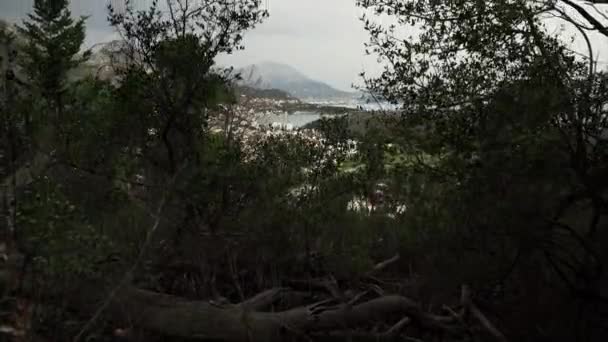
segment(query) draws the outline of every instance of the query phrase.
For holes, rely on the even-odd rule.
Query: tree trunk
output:
[[[280,312],[261,312],[252,310],[268,307],[271,302],[277,299],[282,289],[268,291],[240,304],[215,305],[206,301],[189,301],[176,297],[134,288],[127,287],[114,297],[110,306],[112,316],[130,323],[136,327],[164,335],[193,339],[232,341],[282,341],[288,336],[309,334],[335,330],[345,330],[375,322],[389,319],[394,316],[408,316],[421,327],[456,334],[460,333],[459,329],[449,325],[450,318],[423,313],[415,302],[400,296],[389,296],[377,298],[354,306],[344,305],[331,306],[315,305],[304,306]]]

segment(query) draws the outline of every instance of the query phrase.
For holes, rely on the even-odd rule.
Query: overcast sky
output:
[[[340,89],[348,90],[353,83],[360,83],[358,75],[363,69],[373,74],[380,68],[373,58],[364,56],[364,43],[368,38],[358,18],[362,12],[354,4],[356,0],[265,0],[271,17],[255,29],[246,33],[244,43],[246,49],[231,56],[221,56],[218,63],[225,65],[243,66],[264,61],[271,61],[289,64],[311,77],[328,83]],[[91,45],[101,41],[108,41],[114,39],[112,30],[107,23],[106,0],[71,0],[71,8],[75,15],[89,15],[87,45]],[[22,16],[30,10],[34,0],[0,0],[0,18],[14,18]],[[600,60],[608,62],[608,38],[594,36],[595,53],[600,55]],[[579,51],[585,51],[584,42],[580,36],[576,38],[575,45]],[[568,30],[567,34],[575,34],[575,30]],[[151,0],[136,0],[142,2]]]
[[[313,78],[322,80],[343,90],[349,89],[352,83],[358,81],[358,74],[363,70],[368,59],[364,58],[364,43],[368,37],[359,19],[360,11],[354,4],[356,0],[267,0],[270,16],[267,21],[254,30],[247,33],[244,40],[246,50],[221,60],[235,65],[239,65],[267,60],[290,64]],[[372,63],[367,63],[371,67]]]
[[[246,49],[231,56],[221,56],[218,62],[224,65],[233,65],[238,67],[265,61],[271,61],[289,64],[312,78],[324,81],[335,87],[344,90],[349,90],[352,84],[358,82],[358,75],[364,68],[365,61],[371,58],[364,58],[364,46],[367,36],[358,19],[360,12],[354,4],[356,0],[264,0],[271,14],[265,22],[254,30],[246,33],[244,43]],[[105,0],[71,0],[71,11],[77,15],[89,15],[87,44],[91,45],[97,42],[112,39],[112,29],[107,25]],[[34,0],[0,0],[0,16],[4,18],[13,18],[22,16],[30,10]],[[375,63],[368,63],[372,68]]]

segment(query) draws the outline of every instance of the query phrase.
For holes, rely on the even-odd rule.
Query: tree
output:
[[[493,11],[472,15],[485,4],[447,3],[437,15],[459,14],[458,26],[424,26],[420,41],[398,42],[379,26],[368,26],[379,52],[393,62],[382,77],[369,83],[371,89],[388,99],[404,104],[402,117],[388,124],[372,119],[373,127],[360,142],[349,141],[349,118],[319,121],[317,131],[266,131],[247,121],[252,113],[233,93],[230,71],[214,66],[216,55],[241,48],[242,33],[260,23],[267,15],[257,0],[172,1],[138,11],[129,5],[119,13],[110,8],[109,19],[124,39],[105,48],[113,52],[111,81],[90,77],[71,83],[63,70],[43,79],[54,87],[42,104],[30,101],[29,113],[49,113],[70,140],[70,146],[47,162],[48,169],[27,168],[27,153],[7,173],[20,202],[9,218],[18,225],[25,249],[35,267],[7,272],[0,267],[0,276],[25,273],[22,300],[39,308],[27,323],[35,323],[30,330],[59,340],[112,339],[129,335],[125,326],[160,339],[172,338],[231,341],[279,341],[290,339],[390,341],[404,338],[474,340],[489,334],[499,341],[519,330],[501,319],[498,330],[477,305],[505,315],[488,292],[504,285],[533,294],[523,299],[540,301],[521,307],[538,309],[543,303],[560,304],[565,318],[571,309],[550,285],[570,282],[575,293],[597,297],[601,283],[595,277],[597,247],[579,223],[555,217],[549,226],[545,219],[554,215],[558,198],[574,189],[601,204],[604,195],[599,180],[585,185],[580,180],[600,173],[602,149],[589,153],[567,148],[580,142],[577,131],[590,138],[602,117],[606,81],[595,72],[591,81],[587,63],[578,62],[526,15],[530,9],[515,2],[492,2]],[[551,330],[547,319],[519,329],[532,340],[538,330]],[[415,272],[433,276],[428,297],[415,282]],[[18,110],[2,133],[25,126]],[[445,300],[464,282],[473,284],[475,292],[462,285],[461,300]],[[19,166],[34,177],[22,183],[16,175]],[[575,219],[588,217],[584,208],[569,207]],[[534,288],[537,278],[558,281]],[[30,92],[43,92],[36,85],[30,77]],[[49,58],[47,50],[38,49],[38,58]],[[371,197],[371,209],[357,200]],[[36,120],[42,130],[51,125],[44,120]],[[452,307],[437,306],[437,296]],[[353,209],[358,205],[367,207],[362,214]],[[23,65],[34,71],[29,57]],[[425,8],[425,0],[412,8]]]
[[[54,280],[47,276],[60,269],[43,264],[62,254],[67,257],[65,251],[70,244],[70,239],[86,235],[81,222],[73,216],[75,206],[55,206],[46,200],[53,198],[56,205],[63,194],[57,187],[57,178],[49,177],[52,162],[50,152],[56,150],[61,159],[65,158],[64,151],[68,141],[67,129],[70,118],[63,114],[70,113],[69,92],[74,84],[69,79],[69,73],[87,58],[88,53],[80,54],[85,33],[84,18],[74,22],[68,9],[68,1],[35,1],[34,12],[24,24],[13,31],[12,26],[2,27],[2,51],[8,52],[3,60],[2,115],[2,152],[3,166],[0,199],[2,209],[6,209],[7,228],[3,232],[3,243],[9,246],[9,253],[17,253],[24,256],[8,274],[15,279],[9,297],[19,298],[17,308],[4,306],[9,312],[14,311],[11,317],[16,321],[15,334],[24,333],[23,329],[32,324],[29,299],[25,299],[24,287],[49,289],[36,280]],[[70,262],[59,261],[68,268],[59,271],[62,276],[75,270]],[[74,229],[53,232],[52,227],[66,224]],[[67,215],[61,224],[61,212]],[[94,241],[99,236],[85,240]],[[47,189],[39,186],[46,183]]]
[[[369,51],[384,60],[385,68],[381,76],[366,80],[371,91],[401,106],[402,119],[397,139],[408,153],[420,156],[417,166],[409,171],[424,170],[427,196],[435,203],[419,201],[406,214],[413,227],[431,224],[436,227],[434,240],[446,246],[463,265],[451,278],[475,283],[479,287],[517,288],[532,293],[539,290],[538,284],[552,284],[553,289],[537,292],[535,299],[540,307],[544,301],[560,302],[564,309],[560,321],[572,321],[571,305],[578,305],[585,310],[606,300],[597,289],[607,281],[601,270],[607,259],[600,257],[600,239],[605,242],[604,223],[607,195],[605,186],[596,177],[606,168],[605,134],[608,130],[604,103],[608,98],[605,88],[605,74],[596,70],[591,44],[588,56],[580,58],[571,53],[560,36],[549,33],[542,18],[554,13],[572,23],[585,36],[589,29],[560,9],[561,4],[577,9],[575,2],[497,1],[438,1],[363,0],[358,2],[369,14],[362,19],[370,35]],[[591,340],[599,336],[600,326],[584,329]],[[375,20],[375,16],[388,15],[394,24],[386,25]],[[531,277],[535,270],[552,270],[542,277]],[[576,336],[577,330],[564,328],[559,334]],[[444,255],[436,260],[445,267],[451,264]],[[547,324],[540,315],[529,320]],[[534,305],[522,297],[523,305]],[[590,24],[601,33],[604,28]],[[441,197],[434,196],[439,185]],[[593,20],[581,12],[584,20]],[[417,29],[413,35],[407,28]],[[475,275],[473,269],[484,270]],[[428,239],[428,233],[419,238]]]
[[[20,60],[27,77],[30,88],[35,94],[41,94],[50,108],[48,120],[55,125],[59,125],[61,121],[65,103],[64,97],[66,92],[69,71],[75,68],[88,58],[90,52],[80,53],[85,37],[85,17],[74,21],[68,8],[69,0],[35,0],[33,13],[28,15],[28,18],[18,30],[28,42],[23,52],[24,56]]]
[[[127,86],[136,86],[138,103],[146,111],[141,118],[149,121],[142,125],[141,135],[146,138],[149,129],[153,129],[164,147],[166,155],[163,161],[156,161],[173,174],[185,158],[193,157],[192,150],[182,150],[188,146],[194,146],[194,136],[199,136],[205,128],[210,108],[219,101],[218,96],[227,92],[226,71],[214,69],[214,58],[221,53],[230,53],[236,49],[241,49],[242,32],[252,28],[267,16],[267,12],[260,9],[260,0],[228,0],[195,2],[172,0],[167,2],[168,9],[164,14],[154,0],[147,11],[135,11],[130,1],[126,1],[125,13],[118,13],[110,6],[110,23],[118,29],[125,40],[119,55],[122,62],[115,64],[118,74],[124,78],[123,89],[130,91]]]

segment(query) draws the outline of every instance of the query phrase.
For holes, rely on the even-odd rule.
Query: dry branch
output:
[[[486,330],[500,342],[506,342],[508,341],[504,334],[498,330],[480,310],[472,303],[469,308],[471,313],[482,325]]]
[[[369,277],[383,270],[390,265],[400,260],[400,256],[401,255],[397,254],[391,258],[381,262],[377,264],[369,271],[364,275],[368,277]]]
[[[267,309],[279,300],[283,294],[289,290],[288,288],[275,288],[263,292],[239,304],[239,305],[245,309],[255,311],[262,311]]]
[[[406,316],[390,328],[385,334],[387,336],[394,336],[398,334],[404,327],[411,323],[411,319],[410,318]]]

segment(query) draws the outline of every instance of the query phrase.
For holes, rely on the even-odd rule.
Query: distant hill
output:
[[[355,97],[355,93],[346,92],[335,89],[327,84],[310,78],[289,65],[271,62],[265,62],[238,69],[243,79],[242,84],[259,89],[280,89],[302,100],[313,99],[349,99]]]
[[[267,89],[263,89],[251,87],[251,86],[242,85],[237,87],[237,92],[244,95],[256,98],[263,98],[277,100],[285,100],[283,101],[292,100],[299,100],[293,96],[285,91],[278,89],[272,89],[274,88]]]

